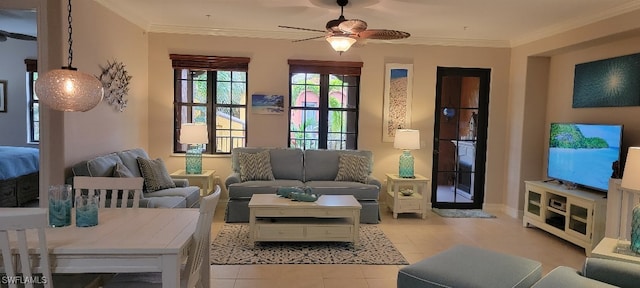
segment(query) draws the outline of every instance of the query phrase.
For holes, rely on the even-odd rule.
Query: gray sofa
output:
[[[101,156],[78,163],[72,167],[73,176],[110,177],[114,177],[114,170],[117,164],[124,165],[131,172],[133,177],[143,177],[138,165],[137,158],[139,157],[149,159],[149,157],[145,150],[139,148],[116,152]],[[174,179],[175,188],[169,188],[151,192],[144,192],[140,201],[140,207],[153,208],[195,208],[199,207],[200,193],[200,188],[196,186],[189,186],[187,179]],[[66,181],[72,185],[72,178]]]
[[[462,245],[456,245],[449,249],[436,254],[410,265],[403,267],[398,271],[397,288],[450,287],[472,287],[476,288],[483,287],[491,288],[506,287],[512,288],[519,287],[549,288],[618,287],[640,287],[640,265],[614,260],[594,258],[586,258],[582,271],[578,271],[570,267],[562,266],[555,268],[542,278],[542,264],[535,260],[472,246]]]
[[[226,222],[249,222],[248,202],[253,194],[276,194],[278,187],[311,187],[314,194],[323,195],[353,195],[362,206],[360,219],[362,223],[379,223],[379,209],[378,198],[381,185],[380,181],[371,175],[373,167],[373,155],[371,151],[361,150],[305,150],[294,148],[250,148],[245,147],[232,149],[232,174],[226,178],[225,185],[230,195],[225,218]],[[256,153],[269,150],[271,169],[275,180],[263,180],[241,181],[239,153]],[[369,162],[368,175],[363,182],[335,181],[338,170],[339,160],[342,153],[367,157]]]

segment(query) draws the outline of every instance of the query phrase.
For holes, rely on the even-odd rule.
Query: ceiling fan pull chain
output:
[[[73,52],[72,47],[72,42],[73,44],[72,37],[72,24],[71,26],[72,21],[71,10],[72,12],[71,1],[72,0],[69,0],[68,3],[68,41],[69,47],[68,54],[68,67],[72,67]]]

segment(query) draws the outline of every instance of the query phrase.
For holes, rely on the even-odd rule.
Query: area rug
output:
[[[484,211],[479,209],[445,209],[433,208],[432,210],[437,214],[442,217],[451,218],[495,218],[497,217]]]
[[[378,265],[408,265],[408,262],[379,228],[374,225],[360,225],[360,243],[356,248],[352,243],[336,242],[257,242],[253,248],[249,246],[249,229],[247,224],[225,224],[212,243],[210,259],[212,264],[221,265],[270,264],[355,264]]]

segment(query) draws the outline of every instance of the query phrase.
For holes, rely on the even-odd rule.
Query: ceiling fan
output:
[[[7,40],[7,38],[11,38],[20,40],[35,41],[38,39],[34,36],[28,35],[26,34],[14,33],[3,30],[0,30],[0,42],[3,42]]]
[[[283,28],[311,31],[324,33],[326,35],[297,40],[293,40],[296,42],[310,40],[325,37],[335,50],[341,53],[346,51],[357,41],[368,39],[387,40],[402,39],[410,37],[410,33],[402,31],[383,29],[367,29],[367,22],[357,19],[346,19],[343,14],[344,8],[348,3],[348,0],[337,0],[337,4],[341,7],[341,14],[339,18],[328,21],[325,27],[326,30],[322,30],[296,27],[279,25],[278,27]]]

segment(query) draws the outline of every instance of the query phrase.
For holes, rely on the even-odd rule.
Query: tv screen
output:
[[[550,129],[548,161],[547,173],[549,178],[571,183],[606,192],[608,188],[608,183],[613,171],[614,162],[619,161],[622,141],[622,125],[592,124],[564,123],[552,123]]]

